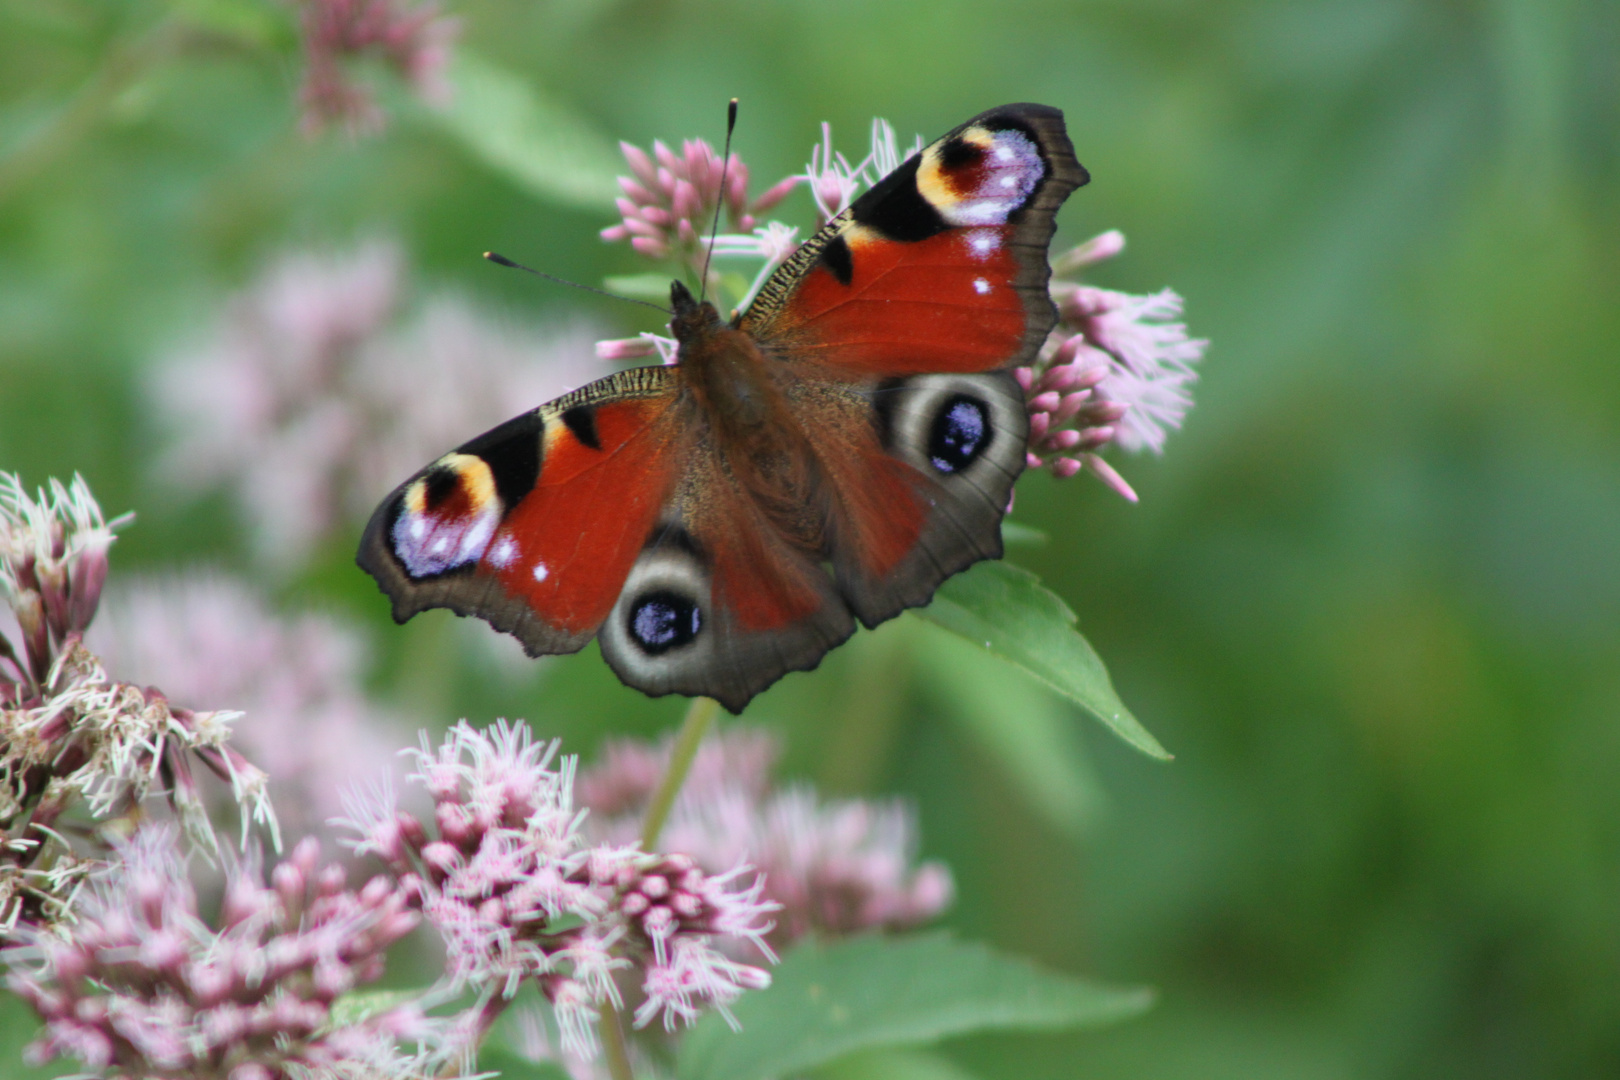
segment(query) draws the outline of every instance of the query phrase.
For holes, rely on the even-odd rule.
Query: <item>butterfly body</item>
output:
[[[677,363],[619,372],[510,421],[434,462],[382,503],[367,530],[358,559],[392,598],[397,620],[436,605],[479,616],[519,638],[531,654],[575,651],[595,636],[620,679],[647,692],[712,695],[734,712],[787,671],[810,668],[861,624],[872,626],[929,600],[940,582],[979,559],[1000,557],[999,523],[1024,460],[1029,418],[1011,368],[1033,356],[1053,324],[1046,258],[1056,207],[1087,176],[1074,160],[1057,110],[1017,104],[978,116],[908,160],[812,237],[769,279],[752,305],[729,323],[677,281],[671,288]]]

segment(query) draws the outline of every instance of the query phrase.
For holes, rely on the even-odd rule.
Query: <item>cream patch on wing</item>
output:
[[[1038,147],[1024,132],[1014,129],[992,130],[974,126],[925,150],[915,178],[919,192],[949,224],[957,226],[1003,225],[1029,199],[1046,172]]]
[[[450,453],[440,459],[406,489],[390,535],[394,553],[411,578],[424,578],[480,560],[493,535],[503,510],[490,466],[477,455]]]

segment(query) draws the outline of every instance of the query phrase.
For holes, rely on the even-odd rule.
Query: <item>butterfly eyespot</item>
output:
[[[405,490],[391,530],[393,553],[410,577],[419,580],[477,562],[490,542],[503,509],[496,488],[496,481],[488,464],[476,455],[454,453],[445,456]]]
[[[939,472],[955,473],[969,466],[983,454],[990,444],[993,434],[987,402],[958,393],[947,399],[936,414],[930,428],[928,442],[928,459]]]
[[[692,643],[700,633],[702,621],[700,607],[689,598],[673,592],[660,590],[640,596],[630,607],[627,620],[627,633],[641,650],[652,657]]]

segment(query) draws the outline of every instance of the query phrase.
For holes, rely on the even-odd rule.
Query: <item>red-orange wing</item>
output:
[[[438,606],[481,618],[519,638],[531,655],[576,651],[589,641],[610,613],[677,482],[684,454],[676,385],[670,368],[646,367],[623,372],[587,386],[501,425],[433,463],[391,494],[375,512],[362,540],[358,560],[392,599],[394,617],[401,622],[420,611]]]
[[[779,359],[823,364],[853,376],[902,376],[926,373],[991,371],[1029,361],[1056,321],[1047,289],[1050,273],[1046,255],[1058,206],[1089,177],[1075,159],[1060,110],[1036,104],[1014,104],[980,114],[907,160],[813,236],[772,276],[737,324]]]

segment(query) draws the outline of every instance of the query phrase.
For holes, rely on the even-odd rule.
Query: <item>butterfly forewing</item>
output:
[[[1047,289],[1050,273],[1047,254],[1058,206],[1089,177],[1076,161],[1058,109],[1022,103],[992,110],[972,119],[908,159],[810,239],[769,280],[738,324],[787,359],[808,359],[849,371],[883,376],[992,370],[1026,362],[1043,343],[1056,318]]]

